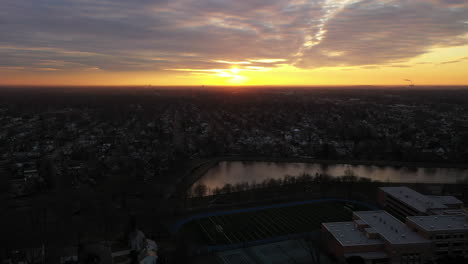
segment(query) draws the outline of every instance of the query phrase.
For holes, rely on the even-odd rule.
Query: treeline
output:
[[[217,187],[212,189],[203,184],[196,184],[189,190],[188,195],[190,197],[202,197],[208,195],[213,195],[226,194],[236,192],[249,191],[258,189],[273,188],[277,188],[290,185],[301,184],[320,184],[343,183],[359,183],[380,182],[375,180],[354,175],[352,171],[348,170],[343,176],[332,176],[325,174],[316,173],[315,175],[306,174],[306,173],[296,176],[286,175],[285,177],[277,179],[269,178],[257,183],[256,181],[248,182],[242,182],[235,184],[226,183],[223,187]]]

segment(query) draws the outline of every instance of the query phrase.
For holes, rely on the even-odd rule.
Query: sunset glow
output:
[[[179,0],[173,1],[118,1],[6,0],[1,8],[0,39],[0,85],[14,84],[19,85],[212,85],[406,85],[405,79],[411,79],[415,84],[440,85],[468,85],[468,2],[461,0],[397,0],[375,1],[343,0],[301,0],[283,1],[269,0],[239,1],[212,0],[206,1]]]

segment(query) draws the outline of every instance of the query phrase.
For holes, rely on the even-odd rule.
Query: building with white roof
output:
[[[410,228],[424,238],[431,240],[432,244],[432,249],[434,253],[435,257],[441,257],[447,255],[460,255],[468,257],[468,216],[464,215],[432,215],[430,216],[417,216],[407,217],[406,222]]]
[[[454,209],[458,209],[462,207],[463,206],[463,202],[456,198],[452,196],[442,196],[432,195],[428,195],[426,196],[433,200],[438,201],[443,204],[449,208]]]
[[[368,229],[372,229],[379,237],[389,244],[404,244],[423,243],[427,243],[428,241],[414,232],[407,226],[403,223],[390,214],[385,211],[361,211],[359,212],[354,212],[353,218],[357,220],[361,220],[367,228],[365,228],[366,233]]]
[[[452,196],[430,196],[421,194],[405,186],[399,187],[380,187],[377,200],[381,207],[393,214],[403,219],[403,218],[407,216],[424,215],[445,214],[446,211],[450,210],[459,209],[463,206],[463,202]]]
[[[360,211],[353,213],[353,222],[322,223],[322,234],[329,251],[342,261],[351,256],[360,256],[365,259],[367,263],[422,263],[449,255],[468,257],[468,215],[436,215],[407,217],[404,223],[385,211]]]
[[[322,224],[323,237],[328,248],[338,259],[344,261],[346,257],[355,256],[360,256],[365,259],[367,263],[419,263],[432,257],[431,252],[431,241],[425,238],[397,219],[385,211],[361,211],[353,213],[353,222],[327,223]]]

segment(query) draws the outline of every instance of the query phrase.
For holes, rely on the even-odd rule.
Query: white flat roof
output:
[[[442,231],[459,230],[463,230],[463,232],[468,232],[468,217],[465,215],[431,215],[429,216],[415,216],[407,217],[408,221],[410,221],[421,227],[424,231]]]
[[[381,190],[387,194],[395,198],[410,207],[420,212],[425,212],[429,209],[444,209],[448,207],[439,201],[435,199],[431,199],[431,198],[425,195],[419,193],[405,186],[399,187],[380,187]]]
[[[412,231],[408,226],[397,219],[385,211],[381,210],[382,211],[358,211],[353,213],[354,216],[361,220],[365,222],[377,233],[384,239],[393,244],[425,243],[430,243],[430,241],[422,237],[415,232]]]
[[[333,222],[329,223],[324,223],[322,224],[338,241],[341,245],[346,246],[369,245],[374,245],[383,244],[382,239],[371,239],[366,236],[365,233],[360,231],[356,229],[353,222]]]
[[[460,205],[464,203],[455,197],[453,196],[442,196],[432,195],[428,195],[429,198],[435,201],[437,201],[445,205]]]

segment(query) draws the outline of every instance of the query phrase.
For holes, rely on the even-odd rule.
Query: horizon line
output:
[[[463,87],[468,88],[468,84],[418,84],[413,86],[400,84],[347,84],[341,85],[337,84],[333,85],[332,84],[320,85],[290,85],[286,84],[270,85],[153,85],[149,84],[145,85],[128,84],[116,85],[102,85],[94,84],[90,85],[80,84],[79,85],[67,84],[0,84],[0,88],[16,87],[27,88],[43,88],[47,87],[52,88],[63,88],[67,87],[74,88],[83,88],[100,87],[98,88],[112,87],[121,88],[125,87],[148,88],[184,88],[182,87],[191,88],[265,88],[317,88],[324,87],[335,88],[344,87],[342,88],[351,87],[377,87],[375,88],[386,87],[390,88],[393,87],[411,87],[411,89],[417,89],[431,87]]]

